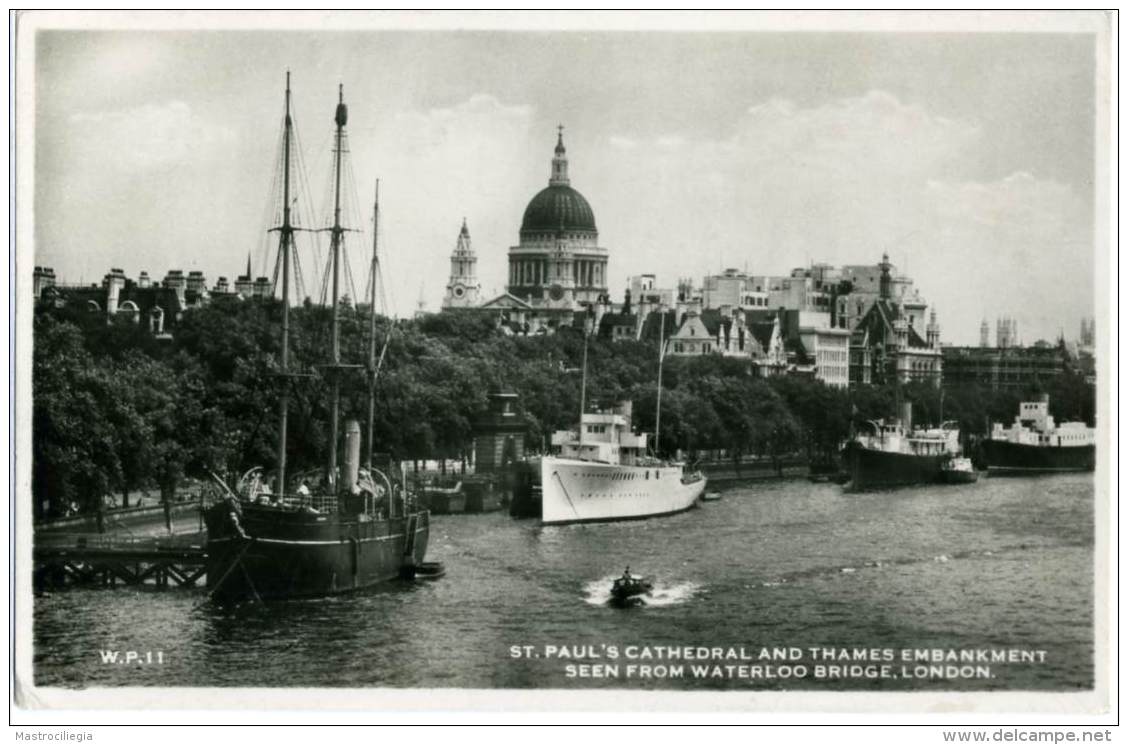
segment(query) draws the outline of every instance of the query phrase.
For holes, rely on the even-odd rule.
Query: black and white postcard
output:
[[[32,709],[209,707],[518,710],[1108,712],[1110,684],[1110,559],[1116,555],[1110,233],[1112,14],[1098,13],[30,13],[14,15],[14,542],[16,705]]]

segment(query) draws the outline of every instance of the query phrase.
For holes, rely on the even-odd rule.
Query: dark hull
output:
[[[844,454],[853,489],[858,490],[881,488],[938,482],[941,478],[941,467],[949,459],[949,455],[916,455],[878,451],[852,445],[847,447]]]
[[[322,596],[359,590],[386,582],[411,572],[425,557],[429,533],[429,515],[425,511],[403,518],[363,521],[336,516],[258,509],[252,506],[244,509],[240,523],[246,538],[226,528],[229,523],[218,516],[210,516],[207,549],[207,581],[213,597],[220,600],[281,599]]]
[[[512,517],[523,518],[539,518],[542,513],[542,487],[540,482],[541,476],[539,459],[531,459],[517,462],[511,466],[511,476],[512,490],[509,507],[509,513]]]
[[[942,479],[945,483],[952,484],[958,484],[975,483],[978,479],[978,471],[962,471],[944,470],[942,473]]]
[[[1027,473],[1052,472],[1093,471],[1095,466],[1095,445],[1058,447],[1027,445],[989,439],[982,442],[984,456],[990,473]]]

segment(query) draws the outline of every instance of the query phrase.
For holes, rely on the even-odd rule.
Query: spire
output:
[[[926,329],[926,340],[929,347],[936,349],[940,349],[940,327],[938,323],[935,305],[930,310],[929,322]]]
[[[250,252],[248,252],[246,269],[246,273],[245,275],[248,279],[252,278],[251,259]]]
[[[552,160],[552,173],[549,181],[550,186],[566,186],[570,183],[568,175],[568,162],[566,156],[566,150],[562,140],[563,124],[558,125],[558,140],[554,152],[554,156]]]
[[[464,216],[456,246],[455,255],[459,257],[465,257],[472,254],[470,234],[469,233],[466,219]]]

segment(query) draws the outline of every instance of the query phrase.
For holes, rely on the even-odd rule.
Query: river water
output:
[[[1033,478],[981,478],[977,484],[852,494],[835,485],[786,480],[726,491],[722,499],[676,516],[635,522],[544,527],[500,513],[434,517],[428,559],[445,562],[448,572],[442,580],[393,585],[360,595],[225,609],[206,604],[203,590],[137,588],[69,589],[35,599],[35,672],[40,686],[350,686],[509,688],[596,688],[874,690],[1075,690],[1093,687],[1093,476],[1078,474]],[[607,605],[609,583],[626,565],[655,579],[656,588],[646,605],[623,609]],[[946,662],[948,653],[1015,655],[1007,660]],[[104,663],[102,651],[135,652],[145,664]]]

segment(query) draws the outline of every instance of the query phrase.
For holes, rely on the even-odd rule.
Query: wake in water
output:
[[[637,596],[637,605],[652,607],[662,607],[680,604],[688,601],[704,591],[701,584],[693,582],[670,583],[655,578],[653,590],[643,595]],[[620,575],[607,575],[607,576],[590,582],[584,585],[584,603],[597,606],[610,605],[612,600],[610,589],[613,582]]]

